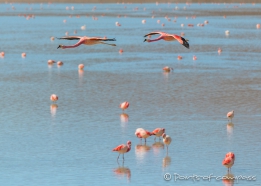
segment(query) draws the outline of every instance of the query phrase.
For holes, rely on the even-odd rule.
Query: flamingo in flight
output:
[[[76,44],[67,46],[63,45],[59,45],[57,49],[60,48],[64,49],[69,48],[74,48],[79,46],[83,44],[87,45],[104,44],[114,46],[116,46],[116,44],[111,44],[103,42],[104,41],[116,41],[116,39],[115,38],[111,39],[104,38],[98,37],[92,37],[82,36],[84,37],[78,36],[64,36],[66,37],[56,38],[58,39],[75,40],[79,40]]]
[[[157,41],[162,39],[166,41],[173,41],[177,40],[178,42],[184,46],[189,49],[189,43],[187,42],[188,40],[178,35],[166,33],[164,32],[152,32],[147,34],[143,37],[145,37],[153,35],[160,34],[160,36],[158,38],[154,39],[145,39],[144,42],[146,41],[147,42],[152,42]]]

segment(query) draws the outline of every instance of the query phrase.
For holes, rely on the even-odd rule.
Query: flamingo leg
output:
[[[156,141],[156,137],[155,135],[154,141]]]
[[[124,153],[123,155],[123,161],[124,159]]]
[[[120,154],[120,152],[117,159],[117,161],[118,161]]]

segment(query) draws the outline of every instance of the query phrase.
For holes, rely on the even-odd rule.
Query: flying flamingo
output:
[[[162,39],[166,41],[174,41],[176,40],[181,44],[187,48],[189,48],[189,43],[186,41],[189,41],[180,36],[174,34],[170,34],[163,32],[152,32],[147,34],[143,37],[146,37],[152,35],[159,34],[161,35],[157,38],[152,40],[150,39],[145,39],[144,42],[146,41],[149,42],[157,41]]]
[[[230,152],[228,153],[227,153],[222,163],[224,166],[228,168],[228,174],[231,170],[232,165],[233,166],[235,160],[235,156],[234,153]]]
[[[234,110],[233,110],[229,112],[228,111],[227,116],[228,120],[231,120],[231,123],[234,116]]]
[[[60,48],[64,49],[69,48],[74,48],[79,46],[83,44],[87,45],[104,44],[110,45],[112,46],[116,46],[116,44],[111,44],[103,42],[104,41],[116,41],[116,39],[115,38],[111,39],[96,37],[92,37],[82,36],[84,37],[78,36],[64,36],[66,37],[58,38],[58,39],[75,40],[79,40],[76,44],[67,46],[63,45],[59,45],[57,49]]]
[[[165,128],[157,128],[150,133],[153,135],[155,135],[154,142],[157,136],[158,137],[159,137],[160,140],[160,136],[161,137],[164,132],[165,134]]]
[[[126,101],[122,103],[118,106],[123,110],[124,113],[124,110],[128,108],[129,106],[129,102]]]
[[[138,128],[138,130],[137,128],[135,134],[138,138],[142,139],[143,137],[145,140],[145,144],[146,142],[146,138],[147,138],[153,134],[148,131],[142,128]]]
[[[123,144],[120,145],[114,148],[112,151],[117,151],[119,153],[119,157],[118,155],[117,162],[121,153],[122,155],[123,153],[123,161],[124,159],[124,153],[126,153],[130,151],[131,149],[131,141],[127,141],[127,145]]]
[[[172,140],[170,136],[169,136],[164,133],[162,135],[163,139],[163,143],[167,146],[167,154],[168,152],[168,147]]]

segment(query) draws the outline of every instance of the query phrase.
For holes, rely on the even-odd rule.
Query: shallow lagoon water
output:
[[[261,17],[254,13],[261,9],[259,4],[253,5],[245,4],[233,9],[236,4],[227,5],[205,4],[180,5],[170,4],[102,4],[0,4],[1,14],[1,51],[5,51],[5,58],[0,58],[1,90],[0,88],[1,102],[0,159],[1,163],[0,182],[5,185],[116,185],[122,184],[141,185],[252,185],[260,185],[261,166],[260,155],[260,140],[261,99],[260,88],[261,31],[255,28]],[[194,175],[207,176],[211,174],[218,176],[226,175],[226,168],[221,164],[225,154],[232,150],[237,157],[232,170],[233,176],[256,176],[256,181],[241,181],[230,183],[213,179],[209,181],[175,180],[165,181],[162,176],[167,173],[189,176]],[[116,39],[117,48],[104,45],[83,46],[73,49],[60,50],[56,49],[59,44],[74,44],[74,41],[50,40],[50,36],[61,37],[67,32],[72,35],[105,36]],[[135,129],[141,127],[151,131],[158,127],[163,127],[173,140],[167,154],[161,143],[155,143],[153,137],[148,139],[146,145],[134,136]],[[156,30],[179,34],[183,31],[190,44],[189,50],[175,42],[164,42],[144,43],[143,35]],[[126,154],[124,165],[120,159],[119,165],[116,160],[118,154],[110,151],[116,146],[132,140],[132,150]],[[60,67],[46,65],[49,59],[64,61],[64,65]],[[231,110],[236,110],[232,125],[227,122],[226,113]],[[124,115],[118,107],[120,103],[127,100],[130,104]],[[54,93],[60,97],[56,105],[52,105],[48,97]],[[165,66],[172,66],[175,70],[167,74],[161,70]],[[17,14],[31,14],[35,14],[35,18],[28,20]],[[85,71],[78,71],[77,66],[81,63],[85,64]],[[206,20],[210,21],[208,25],[197,27],[196,23],[202,23]],[[66,6],[74,6],[74,10],[65,11]],[[232,14],[224,20],[222,12]],[[253,15],[244,16],[244,12],[252,11]],[[27,53],[27,58],[21,58],[22,51]],[[224,51],[220,54],[216,53],[219,46]],[[114,26],[116,21],[122,23],[121,27]],[[93,21],[92,15],[98,16],[98,21]],[[157,20],[165,24],[165,28],[158,24]],[[125,51],[121,54],[117,53],[121,47]],[[194,28],[186,27],[189,23],[194,24]],[[225,35],[225,30],[230,30],[230,36]],[[177,60],[178,55],[184,56],[182,60]],[[197,15],[196,19],[190,19],[193,14]],[[170,22],[165,19],[165,15],[171,18]],[[192,60],[193,55],[197,56],[197,61]],[[221,12],[221,16],[210,12]],[[140,23],[143,19],[147,20],[146,24]],[[86,24],[86,30],[79,29]],[[151,18],[154,9],[155,19]],[[79,32],[73,35],[74,29]],[[96,5],[96,11],[91,10]],[[137,6],[139,11],[133,11]],[[173,22],[175,15],[177,22]],[[177,5],[179,10],[174,10]]]

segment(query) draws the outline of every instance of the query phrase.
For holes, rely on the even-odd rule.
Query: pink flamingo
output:
[[[60,48],[64,49],[69,48],[74,48],[79,46],[83,44],[86,45],[104,44],[105,44],[113,46],[116,46],[116,44],[112,44],[102,42],[104,41],[116,41],[116,39],[115,38],[111,39],[96,37],[92,37],[82,36],[84,37],[78,36],[64,36],[66,37],[58,38],[58,39],[75,40],[79,40],[76,44],[67,46],[63,45],[59,45],[57,49]]]
[[[194,54],[193,59],[193,60],[197,60],[197,58]]]
[[[163,139],[163,143],[167,146],[167,154],[168,152],[168,147],[172,140],[170,136],[169,136],[164,133],[162,135]]]
[[[26,53],[22,53],[21,56],[21,57],[25,58],[26,57]]]
[[[130,151],[131,149],[131,141],[127,141],[127,145],[123,144],[120,145],[114,148],[112,151],[117,151],[119,154],[119,155],[117,159],[118,160],[121,153],[122,155],[123,153],[123,159],[124,161],[124,153],[126,153]]]
[[[187,42],[188,40],[183,38],[183,37],[173,34],[169,34],[164,32],[152,32],[147,34],[143,37],[146,37],[152,35],[159,34],[161,35],[157,38],[152,40],[150,39],[145,39],[144,42],[146,41],[148,42],[152,42],[157,41],[162,39],[166,41],[173,41],[177,40],[178,42],[184,46],[189,49],[189,43]]]
[[[228,173],[231,172],[231,168],[233,165],[235,160],[235,156],[234,153],[230,152],[228,153],[227,153],[222,163],[224,166],[228,168]]]
[[[218,48],[218,53],[221,54],[222,50],[221,48]]]
[[[142,128],[138,128],[138,130],[137,128],[135,134],[137,137],[142,139],[143,137],[145,140],[145,144],[146,142],[146,138],[147,138],[153,134],[148,131]]]
[[[78,67],[79,70],[83,70],[84,68],[84,64],[79,64]]]
[[[58,66],[62,66],[63,64],[63,62],[62,61],[58,61],[57,64]]]
[[[125,109],[126,110],[129,106],[129,102],[126,101],[122,103],[118,106],[123,110],[123,113]]]
[[[52,94],[50,97],[50,100],[54,102],[58,100],[58,96],[56,94]]]
[[[165,134],[165,128],[158,128],[154,129],[151,133],[153,135],[155,135],[154,142],[157,136],[158,137],[159,137],[160,140],[160,136],[161,137],[164,132]]]
[[[173,70],[173,68],[167,66],[162,69],[166,72],[171,72],[169,71]]]
[[[229,112],[228,111],[227,116],[228,120],[231,120],[231,123],[234,116],[234,110],[233,110]]]

